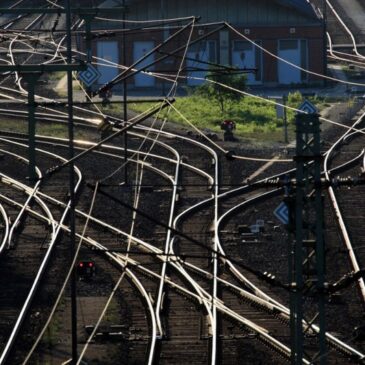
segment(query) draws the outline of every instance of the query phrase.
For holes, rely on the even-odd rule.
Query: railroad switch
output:
[[[113,125],[110,121],[109,118],[105,117],[106,118],[103,118],[99,124],[98,123],[97,129],[102,132],[104,131],[104,132],[108,131],[112,129]]]
[[[235,151],[227,151],[225,154],[226,159],[231,161],[234,160],[235,160],[235,155],[236,155]]]
[[[349,286],[354,282],[361,278],[361,277],[365,277],[365,269],[356,272],[352,272],[348,274],[345,275],[341,278],[335,283],[331,285],[329,285],[328,289],[327,289],[329,293],[333,293]]]

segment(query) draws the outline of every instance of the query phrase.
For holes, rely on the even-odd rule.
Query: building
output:
[[[193,35],[193,40],[208,34],[219,27],[219,22],[226,21],[243,34],[243,37],[226,28],[215,32],[205,39],[189,47],[184,68],[185,75],[204,78],[208,65],[199,61],[235,66],[241,68],[257,68],[257,74],[248,74],[248,85],[264,85],[313,84],[322,82],[321,78],[289,65],[272,56],[248,41],[245,36],[274,55],[300,67],[322,75],[325,70],[325,40],[324,23],[319,12],[306,0],[228,0],[224,2],[216,0],[125,0],[128,7],[127,19],[139,20],[169,19],[193,16],[201,16]],[[135,31],[126,33],[126,49],[127,65],[131,64],[170,36],[178,30],[175,23],[148,30],[141,30],[141,24],[134,24]],[[121,64],[123,50],[121,33],[116,32],[117,36],[111,39],[95,39],[93,46],[94,55]],[[188,37],[188,31],[186,31],[156,53],[150,56],[137,67],[142,67],[185,44]],[[145,74],[138,74],[128,80],[129,86],[137,88],[145,88],[160,87],[165,81]],[[178,54],[170,57],[146,70],[160,73],[173,73],[178,69],[183,51]],[[115,68],[100,66],[101,76],[98,84],[104,84],[117,75],[119,71]],[[121,28],[121,23],[104,21],[99,21],[94,26],[105,28]],[[123,1],[107,0],[100,7],[120,6]],[[191,86],[199,84],[201,80],[187,79],[185,83]],[[114,16],[121,19],[121,13]]]

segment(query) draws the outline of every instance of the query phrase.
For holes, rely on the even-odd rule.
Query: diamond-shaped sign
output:
[[[282,202],[274,211],[274,215],[279,219],[282,224],[289,224],[289,211],[288,207],[285,202]]]
[[[101,75],[101,74],[93,65],[89,64],[88,63],[87,69],[78,73],[78,79],[84,83],[87,87],[89,87],[96,82]]]
[[[317,108],[309,101],[306,99],[300,106],[298,109],[303,112],[307,113],[308,114],[317,114],[318,112]]]

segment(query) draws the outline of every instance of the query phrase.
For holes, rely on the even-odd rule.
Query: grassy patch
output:
[[[67,138],[68,136],[67,124],[36,122],[36,134],[40,135],[47,136],[62,138]],[[22,133],[28,134],[28,121],[22,120],[5,119],[0,119],[0,130],[4,131]],[[79,130],[75,129],[75,139],[85,139],[85,134]]]
[[[210,99],[195,95],[177,98],[174,106],[190,121],[197,127],[201,129],[206,128],[216,132],[220,131],[220,124],[225,119],[233,119],[236,123],[236,134],[247,138],[259,140],[270,140],[281,141],[283,138],[283,119],[277,118],[275,105],[260,99],[246,96],[237,101],[231,101],[227,103],[226,111],[222,113],[217,103],[213,102]],[[163,118],[167,117],[169,121],[185,124],[184,118],[172,109],[168,113],[167,109],[160,113],[159,118]],[[289,95],[287,104],[292,107],[298,107],[303,100],[302,95],[297,92]],[[137,112],[141,112],[152,106],[152,103],[130,103],[129,108]],[[294,120],[295,112],[288,109],[287,114],[289,135],[294,135]],[[317,107],[322,108],[326,105],[324,100],[312,96],[312,101]]]

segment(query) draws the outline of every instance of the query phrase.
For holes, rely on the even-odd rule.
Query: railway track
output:
[[[137,126],[129,131],[128,161],[124,161],[120,140],[116,138],[107,145],[95,146],[99,136],[91,122],[91,117],[102,116],[79,107],[74,110],[81,131],[91,140],[74,143],[78,152],[93,147],[94,151],[76,160],[75,173],[77,174],[76,238],[81,244],[78,258],[71,255],[67,217],[69,208],[68,170],[55,168],[68,160],[67,140],[37,136],[37,164],[39,177],[47,176],[36,181],[27,180],[24,166],[27,166],[26,135],[2,133],[0,150],[4,168],[1,171],[2,268],[4,277],[16,273],[13,281],[1,283],[0,311],[2,312],[1,334],[2,353],[0,363],[61,362],[70,358],[70,293],[65,287],[70,269],[83,257],[98,266],[96,276],[78,283],[78,349],[85,360],[109,363],[234,364],[240,361],[281,364],[290,358],[288,294],[263,282],[259,275],[266,271],[276,272],[284,283],[285,234],[282,228],[270,220],[268,213],[278,202],[272,197],[281,192],[264,192],[254,185],[246,185],[247,179],[256,180],[284,173],[293,166],[289,164],[278,169],[274,159],[262,166],[261,174],[255,173],[259,161],[252,161],[249,165],[240,160],[229,161],[221,150],[215,150],[188,136],[181,136],[152,128],[156,125],[152,120],[147,126]],[[330,333],[326,335],[335,352],[328,355],[331,360],[338,356],[338,364],[359,363],[364,355],[357,349],[359,344],[341,337],[351,333],[351,325],[340,329],[334,324],[330,331],[340,331],[340,339]],[[39,114],[39,122],[63,123],[67,118],[66,112],[49,108]],[[16,80],[18,91],[9,91],[14,82],[5,75],[9,100],[24,100],[25,92],[21,79]],[[58,301],[58,308],[39,345],[35,339],[44,327]],[[351,299],[346,314],[353,310],[353,319],[359,318],[357,301]],[[64,59],[56,52],[63,44],[53,40],[54,55],[47,55],[51,59]],[[9,38],[9,50],[21,40],[17,33]],[[258,233],[246,232],[251,224],[261,227]],[[17,58],[11,62],[40,62],[36,59]],[[13,20],[23,29],[36,23],[20,24],[23,20]],[[22,289],[19,295],[14,284],[21,282]],[[118,123],[124,122],[116,117],[114,131],[118,130]],[[17,117],[27,117],[19,107]],[[4,116],[10,111],[2,110]]]

